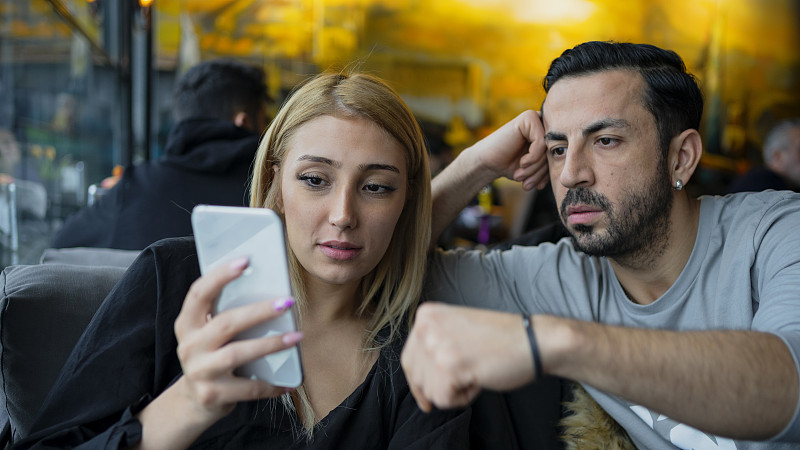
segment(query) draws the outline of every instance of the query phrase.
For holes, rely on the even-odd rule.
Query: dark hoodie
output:
[[[156,161],[142,163],[126,168],[120,181],[91,207],[84,208],[69,218],[53,239],[52,246],[56,248],[77,247],[95,247],[140,250],[163,238],[192,235],[190,216],[192,208],[198,204],[245,206],[249,203],[248,185],[259,136],[236,126],[232,122],[214,119],[190,119],[178,123],[169,134],[165,155]]]

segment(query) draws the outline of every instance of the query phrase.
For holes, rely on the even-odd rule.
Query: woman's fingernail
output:
[[[287,298],[282,298],[277,300],[273,302],[273,306],[276,311],[282,311],[287,309],[291,307],[295,302],[294,298],[290,297],[285,297]]]
[[[301,332],[291,332],[283,335],[282,340],[285,345],[293,345],[299,342],[303,337],[303,333]]]
[[[230,269],[235,270],[241,270],[246,267],[249,263],[249,258],[245,257],[241,257],[232,261],[229,265]]]

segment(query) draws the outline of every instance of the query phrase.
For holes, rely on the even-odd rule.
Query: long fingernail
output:
[[[245,257],[241,257],[234,260],[230,263],[229,264],[230,269],[236,271],[244,269],[249,263],[249,258]]]
[[[276,311],[281,311],[285,310],[289,308],[293,305],[295,301],[293,297],[282,298],[277,300],[273,302],[273,306]]]
[[[285,345],[293,345],[299,342],[303,337],[303,333],[301,332],[291,332],[283,335],[282,340]]]

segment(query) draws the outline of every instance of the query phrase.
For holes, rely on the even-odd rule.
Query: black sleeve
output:
[[[471,408],[462,408],[450,410],[435,410],[430,413],[425,413],[419,409],[409,390],[400,403],[395,430],[388,445],[388,449],[443,449],[469,449],[469,429],[471,413]]]
[[[16,444],[14,448],[122,448],[138,442],[141,437],[141,424],[133,416],[153,398],[160,394],[182,373],[175,351],[177,344],[172,327],[191,283],[200,275],[192,239],[178,238],[161,241],[144,250],[104,301],[69,357],[41,410],[28,437]]]
[[[470,449],[470,423],[472,412],[471,407],[442,410],[435,409],[428,414],[420,410],[410,390],[405,374],[400,365],[400,355],[406,336],[404,336],[392,344],[392,348],[385,350],[386,358],[384,372],[393,380],[390,384],[395,393],[383,396],[395,398],[394,412],[391,417],[390,436],[387,449]]]

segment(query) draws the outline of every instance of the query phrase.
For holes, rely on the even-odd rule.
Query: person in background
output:
[[[192,238],[165,239],[145,249],[107,298],[73,351],[34,424],[32,434],[15,448],[180,448],[235,449],[261,448],[380,449],[469,449],[470,407],[426,414],[418,409],[400,368],[400,352],[422,288],[430,229],[431,204],[428,159],[419,126],[401,98],[385,84],[372,76],[324,74],[302,85],[283,106],[265,134],[256,157],[251,193],[251,207],[273,209],[284,219],[294,298],[269,300],[211,315],[213,303],[223,287],[245,271],[249,261],[240,257],[201,278]],[[234,369],[245,362],[292,347],[301,339],[304,381],[295,392],[258,380],[234,376]],[[276,318],[296,301],[300,332],[232,342],[230,338],[256,324]]]
[[[433,239],[481,187],[500,176],[512,177],[529,189],[551,182],[562,221],[572,237],[554,243],[492,252],[436,251],[432,254],[423,298],[401,360],[411,389],[423,410],[466,405],[483,389],[506,391],[552,375],[577,381],[623,427],[637,448],[797,449],[800,442],[800,242],[800,193],[774,191],[694,198],[686,190],[703,152],[698,130],[704,105],[699,87],[678,54],[647,44],[588,42],[567,50],[552,62],[544,81],[546,95],[540,114],[529,110],[466,150],[433,180]]]
[[[192,67],[177,80],[173,93],[172,108],[175,125],[168,137],[164,156],[156,161],[139,163],[126,168],[118,182],[92,205],[84,208],[68,218],[52,240],[52,248],[91,247],[140,250],[159,239],[192,235],[190,212],[196,204],[243,206],[248,204],[247,183],[261,132],[267,124],[266,106],[269,101],[263,69],[232,60],[211,60]]]
[[[24,163],[21,147],[13,132],[6,128],[0,128],[0,185],[7,185],[14,183],[16,190],[16,207],[21,219],[34,219],[43,225],[47,210],[47,191],[38,174],[32,166]],[[7,198],[0,198],[0,208],[7,208]],[[30,227],[31,223],[25,224]]]
[[[10,129],[0,127],[0,176],[3,176],[9,183],[12,179],[19,180],[25,180],[41,184],[42,180],[32,164],[26,164],[23,160],[23,153],[19,142],[14,134]]]
[[[729,193],[756,191],[761,191],[769,189],[778,190],[792,190],[800,193],[800,117],[784,120],[770,130],[766,138],[763,149],[764,166],[752,169],[733,182],[729,189]]]
[[[18,142],[13,133],[9,130],[4,128],[0,128],[0,174],[4,175],[7,177],[14,177],[18,169],[18,165],[21,159],[21,154]]]

